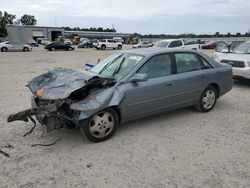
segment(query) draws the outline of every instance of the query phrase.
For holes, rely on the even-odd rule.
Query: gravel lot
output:
[[[199,113],[189,108],[161,114],[121,125],[116,135],[106,142],[94,144],[81,135],[79,129],[67,130],[63,129],[47,133],[44,127],[38,126],[32,134],[24,138],[21,136],[32,127],[32,123],[16,122],[6,124],[7,115],[30,107],[30,92],[26,85],[28,80],[54,67],[65,67],[81,69],[84,62],[95,62],[113,52],[112,50],[100,51],[93,49],[77,49],[71,52],[60,51],[56,52],[49,52],[40,47],[28,53],[16,52],[0,53],[0,82],[1,86],[0,99],[0,149],[10,154],[9,158],[0,153],[0,187],[81,187],[147,187],[151,188],[166,187],[250,187],[250,82],[236,82],[232,91],[219,99],[214,109],[208,113]],[[43,143],[51,143],[60,138],[64,138],[54,145],[47,147],[37,146],[32,148],[30,144]],[[15,148],[3,147],[10,144]]]

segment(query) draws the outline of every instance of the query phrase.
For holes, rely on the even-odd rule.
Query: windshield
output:
[[[109,56],[105,59],[99,63],[94,67],[90,70],[98,74],[105,77],[112,77],[118,80],[120,80],[122,79],[131,72],[136,65],[142,60],[143,56],[130,54],[118,53],[116,53]]]
[[[155,47],[168,47],[166,46],[170,43],[166,41],[159,41],[161,42],[157,42],[154,46]]]
[[[246,54],[250,54],[250,44],[248,41],[247,43],[243,43],[238,46],[232,50],[232,53]]]

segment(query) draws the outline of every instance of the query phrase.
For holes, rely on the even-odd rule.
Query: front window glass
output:
[[[171,56],[168,54],[160,54],[162,55],[157,55],[151,58],[141,67],[137,73],[143,74],[147,74],[149,79],[152,78],[160,77],[170,75],[172,74],[172,65]]]
[[[167,47],[169,43],[170,42],[164,41],[159,41],[161,42],[157,42],[154,46],[155,47]]]
[[[112,77],[118,80],[122,79],[123,78],[130,73],[141,60],[142,60],[143,56],[130,54],[115,53],[105,59],[96,65],[91,71],[95,72],[102,76],[107,77]]]
[[[224,42],[219,42],[216,47],[215,51],[218,52],[223,52],[223,50],[227,50],[228,52],[228,45]]]
[[[232,50],[232,53],[246,54],[250,54],[250,43],[246,42],[248,43],[244,43],[238,46]]]

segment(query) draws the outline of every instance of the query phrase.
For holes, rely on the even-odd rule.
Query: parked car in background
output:
[[[42,46],[43,45],[46,45],[50,42],[48,38],[43,38],[41,41]]]
[[[7,41],[8,42],[4,42],[0,43],[0,48],[1,52],[14,51],[25,51],[25,52],[33,50],[31,49],[33,48],[29,45],[27,44],[21,45],[23,44],[11,44],[11,43]]]
[[[215,49],[217,45],[220,41],[215,41],[213,42],[209,42],[205,44],[204,44],[200,47],[203,49]]]
[[[30,39],[30,42],[28,44],[33,47],[39,47],[39,45],[36,41],[32,39],[31,41]]]
[[[89,39],[87,38],[80,38],[79,41],[79,43],[84,41],[85,40]]]
[[[92,48],[93,46],[93,42],[91,40],[87,39],[83,41],[82,41],[78,44],[78,48],[90,48],[88,47]]]
[[[222,63],[229,64],[233,67],[233,75],[234,79],[250,79],[250,41],[248,41],[243,43],[231,50],[229,46],[225,44],[221,43],[220,44],[219,48],[216,48],[214,55],[215,60]]]
[[[99,40],[97,39],[91,39],[92,43],[93,43],[93,47],[95,47],[96,48],[98,44]]]
[[[132,46],[134,48],[146,48],[154,46],[153,45],[153,43],[148,41],[142,41],[144,42],[139,42],[139,43]]]
[[[122,43],[120,42],[116,42],[115,40],[111,39],[101,39],[103,40],[99,41],[96,47],[97,50],[105,50],[107,48],[116,49],[120,49],[118,50],[122,49]]]
[[[65,50],[69,51],[74,50],[74,47],[72,45],[64,43],[59,41],[54,41],[56,42],[51,42],[44,46],[44,48],[49,50],[50,51],[61,50]]]
[[[233,41],[227,42],[222,41],[218,42],[218,43],[215,49],[215,52],[221,52],[223,51],[227,53],[228,52],[232,52],[232,50],[241,44],[245,42],[246,41]]]
[[[192,50],[172,50],[170,51],[162,49],[136,49],[117,52],[111,55],[99,63],[89,71],[83,71],[59,68],[55,69],[37,77],[28,82],[28,86],[33,94],[31,102],[33,108],[8,116],[8,122],[19,120],[29,121],[31,116],[35,116],[41,124],[45,125],[49,131],[63,127],[63,126],[70,127],[80,126],[81,132],[87,136],[90,141],[97,142],[105,141],[113,136],[120,124],[135,119],[145,117],[162,112],[190,106],[195,106],[198,111],[204,112],[208,112],[212,110],[216,103],[217,99],[231,90],[233,85],[232,78],[232,66],[215,61],[206,55],[200,52]]]
[[[176,49],[191,49],[196,50],[200,49],[200,45],[199,44],[195,44],[185,45],[184,41],[181,39],[166,39],[168,40],[163,40],[159,41],[154,44],[153,48],[159,48]]]
[[[117,42],[119,42],[123,44],[124,42],[124,40],[120,37],[113,37],[113,41],[114,40]]]
[[[64,39],[64,43],[66,44],[73,45],[73,42],[69,39]]]

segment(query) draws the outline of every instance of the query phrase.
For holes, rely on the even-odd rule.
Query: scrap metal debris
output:
[[[50,144],[32,144],[31,147],[40,146],[51,146],[55,144],[61,140],[63,139],[61,138],[59,139],[54,142]]]
[[[0,149],[0,154],[2,154],[7,157],[9,158],[10,156],[8,153]],[[2,148],[5,148],[14,149],[14,146],[13,146],[9,144],[4,146],[0,147]]]
[[[2,154],[7,157],[9,158],[10,156],[8,153],[1,150],[0,149],[0,154]]]
[[[4,146],[1,148],[5,148],[14,149],[14,146],[13,146],[9,144]]]

